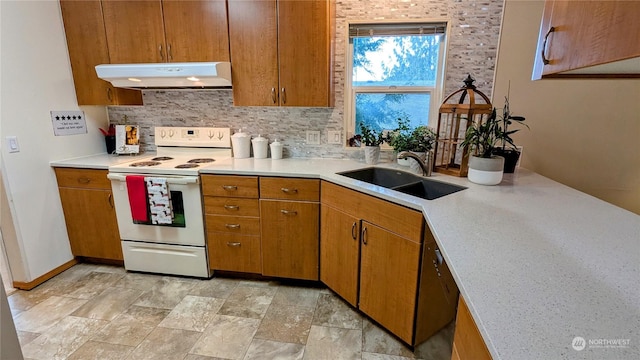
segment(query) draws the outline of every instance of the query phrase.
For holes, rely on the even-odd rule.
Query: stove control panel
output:
[[[156,146],[170,146],[193,147],[231,148],[231,132],[230,128],[198,127],[155,127],[155,142]]]

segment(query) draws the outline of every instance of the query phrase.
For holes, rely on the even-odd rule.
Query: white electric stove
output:
[[[210,277],[208,263],[202,207],[202,197],[198,173],[200,169],[214,166],[231,158],[230,128],[188,127],[155,127],[155,139],[158,154],[145,157],[139,157],[132,161],[110,166],[108,176],[112,184],[113,196],[124,258],[125,268],[129,270],[200,277]],[[166,181],[172,209],[171,224],[154,224],[150,218],[145,222],[133,219],[127,184],[127,176],[143,176],[146,180],[153,178]]]

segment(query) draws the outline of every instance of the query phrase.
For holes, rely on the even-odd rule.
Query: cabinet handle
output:
[[[223,185],[222,188],[227,191],[235,191],[237,190],[237,186],[229,185]]]
[[[109,86],[106,90],[107,94],[107,98],[109,102],[113,102],[113,97],[112,90]]]
[[[240,224],[225,224],[225,227],[229,229],[238,229],[240,228]]]
[[[162,49],[162,45],[159,45],[158,50],[159,50],[159,54],[161,61],[165,62],[164,61],[164,57]]]
[[[283,88],[281,88],[282,103],[285,104],[286,104],[286,94],[284,86]]]
[[[108,196],[108,202],[109,204],[112,209],[114,208],[113,199],[112,193],[109,193]]]
[[[235,211],[239,210],[239,206],[235,205],[224,205],[224,208],[227,210],[231,210]]]
[[[232,247],[240,247],[241,245],[241,243],[239,242],[227,242],[227,246]]]
[[[287,194],[297,194],[298,192],[299,191],[295,188],[291,189],[287,188],[281,188],[281,191]]]
[[[167,44],[167,54],[168,62],[171,62],[172,60],[171,45],[169,44]]]
[[[356,240],[357,238],[357,231],[356,233],[357,224],[355,221],[352,226],[351,233],[353,240]]]
[[[276,104],[277,102],[277,97],[276,90],[273,86],[271,90],[272,100],[273,104]]]
[[[89,178],[83,177],[81,177],[77,179],[78,183],[85,184],[86,184],[90,183],[91,179]]]
[[[293,216],[297,215],[297,211],[294,211],[281,209],[280,212],[285,215],[289,215]]]
[[[549,37],[551,33],[555,32],[555,27],[550,27],[550,28],[546,34],[544,40],[541,52],[542,60],[543,60],[543,64],[546,65],[550,64],[550,60],[546,58],[545,54],[546,50],[548,37]]]
[[[362,231],[362,235],[361,233],[362,239],[362,243],[365,245],[367,245],[367,240],[366,236],[367,232],[367,228],[365,226]]]

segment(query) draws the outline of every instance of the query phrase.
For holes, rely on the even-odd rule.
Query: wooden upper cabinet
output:
[[[95,69],[96,65],[110,63],[110,59],[104,25],[101,4],[100,0],[75,1],[61,0],[60,2],[72,72],[78,105],[137,105],[142,104],[141,92],[136,90],[120,89],[113,88],[110,83],[98,78]]]
[[[111,63],[142,63],[220,61],[229,61],[229,51],[226,4],[224,0],[177,1],[171,0],[142,0],[138,1],[103,1],[102,3]]]
[[[331,55],[331,42],[333,35],[332,1],[328,0],[301,1],[283,0],[262,1],[258,0],[229,0],[229,29],[234,97],[234,104],[240,106],[305,106],[322,107],[333,106]]]
[[[111,63],[115,64],[124,63],[154,63],[167,61],[167,51],[165,43],[163,19],[162,14],[162,4],[160,0],[145,0],[141,1],[103,1],[102,6],[104,14],[104,20]]]
[[[279,105],[278,93],[277,17],[276,0],[260,1],[230,0],[228,4],[229,20],[229,36],[231,56],[234,105],[241,106],[275,106]]]
[[[206,0],[202,1],[162,1],[168,61],[174,62],[230,61],[229,50],[228,28],[226,4],[224,0]]]
[[[640,77],[640,1],[585,1],[547,0],[545,4],[534,65],[533,80],[548,77]]]

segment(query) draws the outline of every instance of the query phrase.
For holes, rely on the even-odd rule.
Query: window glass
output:
[[[412,128],[422,125],[428,125],[430,102],[430,93],[357,93],[355,101],[356,115],[356,128],[360,130],[360,122],[364,122],[377,131],[387,130],[397,128],[397,118],[408,119]]]

